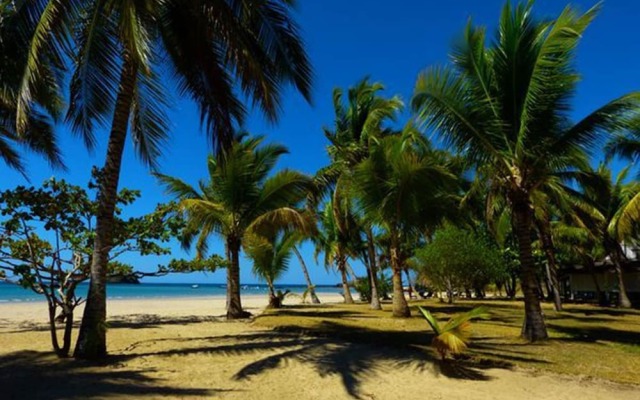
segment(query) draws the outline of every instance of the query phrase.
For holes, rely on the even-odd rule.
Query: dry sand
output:
[[[112,359],[108,365],[99,366],[68,360],[60,361],[50,354],[48,332],[41,327],[46,317],[45,303],[0,304],[0,399],[137,398],[190,398],[255,399],[430,399],[589,400],[594,399],[639,400],[640,395],[638,388],[603,382],[559,376],[535,374],[528,371],[499,369],[471,370],[449,366],[444,370],[419,357],[419,349],[411,354],[383,345],[359,344],[328,338],[316,338],[293,333],[269,331],[248,322],[225,322],[210,316],[223,314],[225,298],[191,298],[151,300],[115,300],[109,302],[110,329],[108,339]],[[243,297],[244,306],[256,314],[266,303],[265,297]],[[326,295],[320,297],[324,302],[340,301],[339,295]]]

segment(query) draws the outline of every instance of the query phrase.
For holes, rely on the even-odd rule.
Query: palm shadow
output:
[[[146,375],[149,370],[135,371],[120,369],[121,365],[115,364],[98,365],[72,360],[62,360],[47,352],[19,351],[0,356],[0,387],[2,387],[1,399],[74,399],[101,398],[113,396],[138,397],[169,397],[210,396],[225,390],[209,389],[189,389],[162,385],[159,381]]]

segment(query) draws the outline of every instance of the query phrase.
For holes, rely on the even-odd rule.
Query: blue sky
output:
[[[312,1],[299,1],[297,16],[316,75],[313,93],[314,103],[312,107],[293,91],[286,92],[280,121],[275,125],[266,123],[257,112],[251,115],[245,127],[249,132],[267,135],[268,140],[286,144],[292,153],[283,157],[279,167],[289,167],[311,174],[328,162],[325,152],[326,141],[321,128],[332,123],[331,93],[334,87],[347,87],[368,74],[372,80],[384,82],[389,95],[398,94],[408,103],[418,72],[431,65],[446,63],[451,44],[458,38],[469,18],[493,31],[503,4],[502,0],[467,0],[447,1],[425,0],[400,0],[393,2],[381,0],[334,0]],[[640,46],[636,26],[640,12],[640,1],[610,0],[604,3],[601,13],[585,34],[578,51],[578,68],[583,78],[574,101],[575,119],[580,118],[607,101],[630,91],[640,89]],[[199,126],[198,114],[192,103],[177,98],[170,113],[171,137],[161,162],[161,172],[195,183],[206,175],[205,160],[210,147]],[[93,153],[87,152],[80,140],[72,136],[66,127],[60,126],[59,134],[69,172],[54,171],[36,157],[27,157],[31,182],[36,185],[53,175],[79,185],[85,185],[89,178],[91,165],[103,165],[106,132],[99,132],[103,139]],[[130,141],[125,152],[120,186],[142,190],[142,198],[126,212],[133,215],[150,212],[157,203],[169,200],[148,170],[134,157]],[[316,284],[332,284],[339,281],[338,275],[314,263],[312,246],[307,245],[302,249]],[[160,278],[168,282],[224,282],[224,270],[208,275],[182,275]],[[533,10],[539,16],[556,16],[568,2],[555,0],[538,0]],[[27,183],[21,176],[0,163],[0,190]],[[157,264],[166,262],[168,258],[148,257],[123,258],[144,270],[153,270]],[[292,259],[289,272],[282,278],[282,283],[303,283],[303,278],[296,259]],[[249,260],[243,260],[241,278],[244,283],[257,282],[251,273]],[[595,1],[572,1],[573,5],[584,11],[594,5]],[[222,253],[222,243],[217,237],[211,240],[211,251]],[[174,258],[191,257],[174,244]],[[353,266],[358,274],[364,272],[356,262]]]

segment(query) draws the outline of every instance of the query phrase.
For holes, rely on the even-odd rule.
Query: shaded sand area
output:
[[[110,302],[109,361],[102,365],[56,359],[49,351],[48,332],[42,328],[45,304],[0,305],[0,399],[136,398],[309,399],[549,399],[640,399],[640,387],[585,377],[561,375],[521,368],[514,364],[488,360],[439,363],[427,346],[430,340],[428,333],[416,336],[414,330],[423,322],[416,318],[406,321],[390,319],[386,313],[370,314],[365,306],[324,305],[317,307],[290,304],[287,308],[274,312],[270,311],[252,321],[225,322],[210,316],[223,313],[224,299],[122,300]],[[244,303],[254,314],[266,304],[266,298],[243,298]],[[375,320],[379,329],[357,329],[358,324],[367,323],[367,318]],[[515,346],[504,350],[514,357],[526,354]],[[339,295],[320,297],[324,302],[339,301]],[[393,332],[382,330],[393,325]],[[640,359],[640,353],[628,355]]]

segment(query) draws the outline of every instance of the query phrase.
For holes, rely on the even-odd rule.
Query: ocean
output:
[[[201,297],[217,296],[222,297],[226,295],[226,286],[222,284],[194,284],[148,283],[139,284],[107,284],[107,296],[111,299],[156,298]],[[14,284],[0,282],[0,303],[45,301],[45,297],[30,290]],[[241,295],[254,295],[267,294],[267,287],[263,284],[242,285]],[[276,285],[277,290],[288,290],[301,295],[306,289],[306,285]],[[341,289],[334,286],[324,286],[318,285],[315,290],[319,293],[340,293]],[[88,283],[78,285],[77,293],[85,299],[88,288]]]

